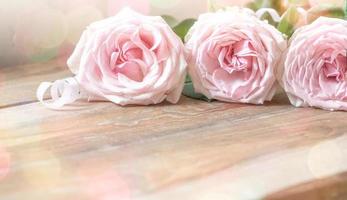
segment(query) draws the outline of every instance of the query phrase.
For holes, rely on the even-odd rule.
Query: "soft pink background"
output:
[[[201,13],[207,11],[207,0],[15,0],[7,1],[1,0],[0,5],[0,67],[14,65],[23,63],[45,61],[58,57],[67,57],[70,53],[79,38],[82,31],[90,22],[113,15],[123,7],[128,6],[136,10],[145,14],[158,15],[166,14],[174,16],[179,19],[191,17],[196,17]],[[221,5],[244,5],[249,0],[211,0]],[[315,3],[334,3],[342,5],[344,0],[309,0]]]

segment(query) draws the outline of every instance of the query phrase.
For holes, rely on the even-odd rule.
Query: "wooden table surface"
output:
[[[39,82],[59,79],[71,75],[63,61],[55,61],[50,63],[0,68],[0,200],[75,200],[79,199],[102,200],[169,200],[173,199],[184,200],[284,199],[288,200],[347,199],[347,112],[331,112],[315,109],[300,109],[292,107],[283,93],[279,93],[272,103],[261,106],[223,103],[219,102],[208,103],[183,97],[177,105],[164,104],[146,107],[140,106],[120,107],[108,102],[90,103],[80,103],[66,111],[53,111],[47,109],[37,102],[34,94]]]

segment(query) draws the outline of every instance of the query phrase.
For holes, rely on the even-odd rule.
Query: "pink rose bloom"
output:
[[[299,107],[306,107],[308,106],[317,107],[329,110],[343,110],[347,111],[347,60],[346,56],[347,46],[347,21],[339,19],[322,17],[311,24],[298,29],[291,38],[289,48],[282,57],[283,69],[280,73],[279,78],[293,105]]]
[[[67,62],[72,72],[76,74],[75,78],[81,87],[89,94],[121,105],[136,104],[141,105],[156,104],[166,100],[172,103],[177,103],[181,95],[186,74],[186,64],[183,44],[179,37],[174,33],[166,22],[160,17],[144,16],[128,9],[124,9],[116,16],[91,24],[84,32],[73,53]]]
[[[201,93],[209,98],[229,102],[236,102],[257,104],[261,104],[272,99],[276,90],[276,82],[275,71],[280,59],[282,53],[286,47],[286,41],[281,33],[272,26],[264,21],[259,20],[251,10],[234,7],[225,11],[220,11],[216,13],[212,13],[202,14],[189,32],[186,38],[187,42],[186,46],[190,55],[188,67],[196,92]]]

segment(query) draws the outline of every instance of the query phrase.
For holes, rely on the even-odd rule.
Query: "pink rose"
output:
[[[330,110],[343,110],[347,111],[347,60],[346,56],[347,44],[347,21],[339,19],[322,17],[311,24],[303,27],[297,30],[292,37],[290,41],[290,46],[283,56],[283,69],[279,74],[279,78],[293,105],[300,107],[312,106]]]
[[[262,104],[266,101],[270,101],[275,94],[276,86],[276,82],[275,71],[280,59],[282,53],[286,47],[286,41],[281,33],[264,21],[259,20],[250,9],[233,8],[226,11],[220,11],[216,13],[212,13],[202,14],[189,32],[186,38],[187,42],[186,46],[190,55],[188,69],[197,93],[201,93],[210,98],[230,102],[237,102],[257,104]]]
[[[75,79],[84,90],[89,94],[121,105],[136,104],[141,105],[156,104],[166,100],[172,103],[177,103],[181,95],[182,90],[186,73],[186,63],[184,53],[184,46],[182,42],[171,29],[167,23],[160,17],[156,17],[144,16],[128,9],[124,9],[116,16],[91,24],[84,32],[73,53],[68,61],[68,65],[73,73],[76,75]]]

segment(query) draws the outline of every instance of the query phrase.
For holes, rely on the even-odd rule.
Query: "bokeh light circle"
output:
[[[66,37],[67,33],[67,25],[65,17],[62,12],[57,10],[51,9],[38,9],[32,12],[29,12],[20,17],[23,18],[17,21],[15,32],[15,38],[18,45],[31,45],[37,48],[50,48],[57,47],[62,44]]]
[[[84,165],[78,169],[78,173],[81,180],[80,186],[82,191],[91,199],[96,200],[106,200],[117,199],[128,200],[132,199],[131,190],[127,179],[126,179],[114,169],[107,164],[102,162],[95,164],[90,164]]]
[[[323,4],[328,5],[337,6],[341,7],[344,6],[344,2],[345,4],[344,0],[309,0],[311,6],[314,6],[325,5]]]
[[[0,147],[0,181],[5,178],[8,174],[10,170],[10,155],[4,148]]]
[[[45,149],[39,148],[39,151],[27,152],[20,155],[20,159],[27,163],[26,167],[22,169],[23,177],[25,177],[27,183],[34,188],[39,189],[52,188],[56,186],[60,183],[61,177],[61,166],[60,161],[54,154],[50,152]]]
[[[38,27],[37,28],[37,29],[41,30],[37,32],[38,44],[39,47],[44,48],[53,48],[61,45],[65,39],[67,35],[67,25],[65,17],[60,11],[52,10],[46,10],[40,14],[40,18],[41,16],[43,18]]]
[[[61,11],[43,6],[39,6],[37,7],[33,7],[24,11],[20,14],[15,26],[14,31],[13,41],[15,48],[19,54],[24,56],[29,60],[34,61],[46,61],[56,57],[57,53],[57,49],[62,45],[66,38],[68,30],[67,25],[66,19],[64,15]]]
[[[151,5],[155,7],[163,9],[167,9],[172,8],[178,5],[183,0],[164,0],[166,1],[160,0],[150,0]]]
[[[70,10],[67,16],[69,31],[67,39],[73,44],[77,43],[83,31],[90,23],[103,19],[103,15],[102,13],[98,8],[91,6],[86,5],[86,6],[77,7],[74,9]]]
[[[308,156],[308,162],[307,160],[308,167],[313,175],[317,178],[321,178],[340,172],[345,164],[344,165],[343,158],[343,154],[341,148],[333,141],[326,141],[324,142],[318,143],[318,144],[311,148],[309,153]]]
[[[242,6],[246,4],[247,3],[251,2],[251,0],[241,0],[243,1],[237,0],[214,0],[212,1],[218,5],[223,6]]]
[[[113,16],[116,15],[119,11],[125,7],[128,7],[140,13],[148,15],[150,11],[150,4],[149,0],[130,0],[132,1],[126,0],[108,0],[107,2],[108,14],[109,16]]]

